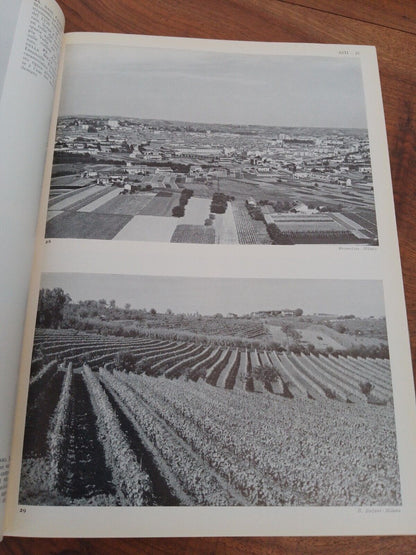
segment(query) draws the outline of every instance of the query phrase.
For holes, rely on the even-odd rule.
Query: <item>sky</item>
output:
[[[176,313],[199,313],[205,315],[234,313],[241,315],[260,310],[289,309],[302,308],[305,314],[328,313],[340,315],[351,314],[358,316],[384,316],[384,307],[382,282],[369,280],[328,280],[296,279],[208,278],[170,277],[105,274],[45,273],[42,277],[42,287],[47,288],[61,287],[69,294],[74,302],[81,300],[115,299],[117,306],[124,307],[127,302],[135,309],[149,309],[154,308],[159,312],[164,312],[169,309]]]
[[[360,62],[358,59],[336,57],[257,55],[193,51],[143,47],[92,45],[83,44],[67,46],[60,110],[60,115],[89,115],[134,117],[146,119],[161,119],[210,123],[249,124],[300,127],[367,128]]]

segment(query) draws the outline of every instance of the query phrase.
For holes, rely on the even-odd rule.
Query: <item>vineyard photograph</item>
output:
[[[396,506],[402,504],[390,362],[382,283],[369,280],[253,279],[46,273],[42,276],[32,354],[22,458],[19,501],[20,505],[68,506]]]

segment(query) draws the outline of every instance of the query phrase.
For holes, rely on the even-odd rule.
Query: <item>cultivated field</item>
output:
[[[180,192],[165,189],[157,182],[153,191],[140,191],[133,194],[122,194],[121,187],[94,185],[52,196],[49,205],[50,212],[49,219],[55,221],[46,227],[46,236],[58,238],[64,237],[83,238],[113,239],[120,229],[112,235],[106,226],[102,227],[98,215],[107,215],[114,220],[118,216],[167,218],[182,226],[204,226],[210,215],[210,198],[199,192],[200,186],[186,205],[182,216],[173,218],[172,211],[179,204]],[[222,214],[215,214],[216,218],[213,222],[215,237],[213,242],[221,244],[273,244],[267,229],[266,221],[251,217],[244,199],[249,195],[271,202],[277,198],[282,202],[306,201],[293,189],[289,194],[275,195],[282,184],[272,184],[261,181],[237,181],[241,191],[236,191],[236,180],[222,179],[221,191],[234,199],[228,201],[226,212]],[[348,212],[335,212],[330,216],[324,214],[318,219],[313,214],[316,230],[310,221],[312,216],[291,215],[287,223],[285,219],[286,213],[282,216],[271,209],[273,217],[281,231],[287,234],[294,243],[340,243],[371,240],[377,232],[374,212],[360,201],[357,207],[349,205]],[[136,221],[121,234],[125,240],[170,241],[173,231],[170,235],[162,234],[152,237],[152,233],[142,233],[141,228],[146,225],[144,219],[142,223]],[[208,242],[206,236],[211,237],[211,232],[205,233],[196,227],[187,229],[187,234],[181,226],[174,238],[174,242],[204,243]],[[91,212],[91,225],[79,217],[79,213]],[[341,206],[338,202],[334,209],[339,210]],[[90,235],[89,227],[92,227],[94,236]],[[64,210],[64,214],[57,214]],[[335,229],[337,233],[331,233]]]
[[[118,232],[130,221],[131,217],[123,215],[80,212],[65,211],[55,217],[46,224],[46,237],[63,238],[98,239],[113,239]]]
[[[69,330],[44,330],[36,333],[30,385],[21,481],[20,502],[26,504],[53,505],[301,505],[309,506],[352,505],[397,505],[401,502],[389,360],[292,354],[278,351],[223,347],[211,342],[202,343],[161,339],[151,336],[130,338],[106,336]],[[129,353],[141,366],[141,370],[129,371],[118,365],[119,353]]]
[[[177,225],[177,221],[174,217],[152,216],[134,216],[113,238],[117,240],[153,241],[170,242],[173,233]]]
[[[111,189],[109,188],[105,188],[95,185],[91,185],[91,186],[67,193],[61,196],[59,199],[55,198],[49,202],[49,209],[57,210],[66,209],[75,210],[104,195]]]
[[[215,244],[215,232],[213,228],[208,228],[201,225],[182,224],[178,224],[176,227],[174,232],[171,237],[170,241],[173,243],[186,243],[209,244]]]
[[[172,194],[163,192],[158,194],[147,204],[143,208],[140,213],[141,215],[160,216],[166,216],[170,217],[172,214],[172,208],[178,204],[179,195],[172,193]]]
[[[112,214],[118,214],[134,216],[141,213],[142,210],[151,202],[155,195],[155,193],[146,193],[139,195],[125,195],[119,194],[101,206],[96,211],[97,213]]]
[[[58,120],[49,207],[56,203],[55,213],[49,217],[57,223],[47,227],[47,238],[66,236],[73,227],[73,238],[78,238],[76,211],[86,211],[85,205],[65,202],[65,196],[71,189],[82,190],[96,186],[113,188],[115,199],[91,199],[90,213],[97,214],[178,218],[178,225],[199,227],[178,230],[174,237],[175,242],[211,242],[212,233],[200,231],[212,213],[222,217],[225,209],[212,202],[215,195],[222,195],[228,203],[226,217],[219,218],[214,227],[216,244],[355,244],[378,245],[368,133],[364,130],[301,128],[282,128],[270,126],[245,127],[241,125],[159,121],[101,116],[63,116]],[[294,220],[280,229],[279,214],[300,214],[310,220],[308,230]],[[159,240],[141,232],[137,235],[130,229],[123,234],[126,240]],[[105,228],[100,235],[99,220],[94,220],[95,238],[112,239]],[[185,189],[194,192],[188,204],[180,202]],[[65,235],[60,234],[58,223],[61,218],[65,223]],[[315,218],[318,211],[326,216],[318,222]],[[63,220],[61,210],[72,213]],[[135,221],[134,228],[142,227]]]

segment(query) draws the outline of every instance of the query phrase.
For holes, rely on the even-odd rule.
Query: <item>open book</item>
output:
[[[382,102],[375,49],[369,46],[253,43],[81,33],[63,35],[63,15],[53,0],[6,2],[0,64],[1,249],[4,267],[1,276],[0,460],[3,534],[33,536],[146,536],[403,534],[415,532],[416,483],[415,402]]]

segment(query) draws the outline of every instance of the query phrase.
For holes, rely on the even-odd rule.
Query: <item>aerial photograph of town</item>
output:
[[[299,57],[243,56],[173,51],[163,55],[148,48],[148,62],[129,66],[131,53],[121,52],[118,57],[105,56],[97,67],[97,53],[81,56],[76,50],[69,54],[57,127],[46,232],[47,238],[107,239],[180,243],[280,245],[309,244],[378,244],[371,160],[359,61]]]

